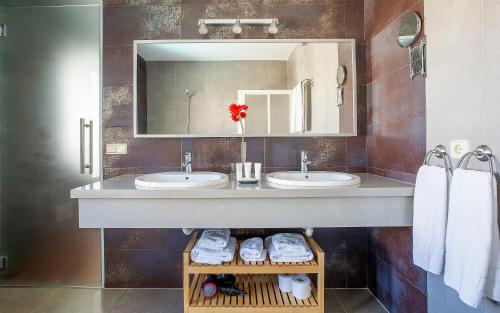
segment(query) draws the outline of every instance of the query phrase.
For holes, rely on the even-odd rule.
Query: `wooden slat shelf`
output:
[[[231,262],[224,263],[220,265],[216,265],[198,264],[191,261],[188,268],[189,273],[208,274],[221,274],[228,273],[251,274],[273,273],[278,274],[288,274],[311,273],[319,273],[319,266],[316,259],[308,262],[291,263],[287,262],[279,262],[279,263],[270,261],[267,255],[265,261],[257,262],[247,262],[242,259],[239,254],[236,254],[234,260]]]
[[[196,274],[190,285],[190,299],[189,304],[190,308],[190,312],[197,312],[201,313],[212,312],[240,312],[318,312],[318,307],[317,292],[314,287],[310,298],[305,300],[298,300],[290,293],[284,293],[279,290],[277,276],[275,275],[261,275],[237,276],[236,286],[248,293],[244,296],[229,296],[221,293],[211,298],[205,298],[201,291],[201,285],[207,276],[203,274]]]
[[[315,257],[312,261],[296,263],[279,263],[271,262],[268,257],[262,262],[244,262],[236,249],[234,261],[216,265],[207,265],[194,263],[190,259],[190,253],[195,244],[198,236],[194,233],[183,254],[184,275],[183,273],[184,313],[221,313],[225,312],[238,313],[281,313],[324,313],[324,252],[313,239],[305,237]],[[290,294],[281,292],[278,287],[278,274],[300,274],[298,273],[317,274],[317,287],[313,287],[312,297],[303,301],[297,299]],[[228,296],[219,292],[215,297],[205,299],[201,292],[201,286],[207,274],[234,274],[237,279],[237,287],[247,292],[247,296]]]

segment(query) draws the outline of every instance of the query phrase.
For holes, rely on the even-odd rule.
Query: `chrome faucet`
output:
[[[188,175],[192,173],[192,156],[191,152],[186,152],[184,155],[184,161],[182,164],[183,167],[185,167],[186,174]]]
[[[309,161],[308,160],[308,153],[305,151],[301,151],[301,173],[307,175],[308,171],[308,165],[312,163]]]

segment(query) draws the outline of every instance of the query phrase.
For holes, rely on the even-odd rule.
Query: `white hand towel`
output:
[[[267,249],[269,257],[272,262],[304,262],[311,261],[315,256],[307,245],[305,250],[280,250],[282,251],[277,250],[273,243],[272,238],[275,236],[270,236],[265,239],[265,245]]]
[[[243,261],[250,262],[262,262],[266,260],[267,253],[267,249],[263,249],[261,255],[257,257],[256,257],[252,255],[242,254],[240,252],[240,255],[243,260]]]
[[[243,257],[244,254],[247,258],[261,258],[262,256],[263,251],[264,247],[262,238],[256,237],[252,238],[250,238],[242,242],[239,247],[240,255]]]
[[[456,169],[451,183],[446,241],[445,265],[444,280],[445,284],[457,291],[461,300],[469,306],[476,308],[483,298],[492,254],[494,223],[494,199],[493,189],[494,177],[488,172],[460,169]]]
[[[230,229],[208,229],[204,230],[198,242],[199,246],[203,248],[215,250],[222,250],[228,245],[230,234]]]
[[[234,257],[236,246],[236,237],[230,237],[228,244],[223,250],[217,250],[207,249],[199,246],[200,241],[198,241],[191,251],[190,256],[192,261],[196,263],[218,265],[224,262],[231,262]]]
[[[444,261],[448,201],[448,189],[447,170],[441,167],[424,165],[418,171],[415,188],[413,222],[413,258],[414,264],[433,274],[440,275],[443,269]]]
[[[282,252],[277,250],[274,245],[271,239],[267,248],[268,250],[269,257],[272,262],[293,262],[291,263],[300,262],[305,262],[310,261],[314,258],[314,254],[312,252],[308,247],[306,251],[298,251]]]
[[[486,293],[487,297],[495,301],[500,302],[500,235],[498,221],[498,207],[497,182],[495,178],[493,178],[493,191],[492,189],[493,197],[493,232],[492,249],[492,253],[490,262],[490,266],[487,278],[486,287]]]
[[[303,236],[299,234],[291,233],[278,233],[271,237],[272,242],[275,249],[280,252],[306,252],[309,248]]]
[[[292,92],[290,104],[290,133],[301,133],[305,131],[303,120],[304,116],[304,100],[301,83],[300,83],[292,89]]]

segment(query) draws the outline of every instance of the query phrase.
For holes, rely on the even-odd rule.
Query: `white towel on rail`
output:
[[[303,123],[304,117],[304,98],[301,81],[299,84],[292,89],[292,92],[290,104],[290,133],[303,133],[305,130],[304,121]]]
[[[494,242],[498,243],[498,222],[494,212],[497,208],[496,199],[496,184],[494,176],[487,172],[462,169],[456,169],[451,182],[448,221],[447,227],[444,280],[445,284],[457,291],[460,299],[466,304],[474,308],[478,306],[485,294],[487,278],[490,271],[490,263],[492,259],[492,249]]]
[[[500,302],[500,236],[498,214],[498,190],[496,178],[493,178],[493,191],[492,189],[493,197],[493,230],[492,251],[490,263],[490,267],[488,273],[486,285],[486,296],[491,299],[495,301]]]
[[[448,176],[445,168],[435,166],[423,165],[418,171],[415,188],[413,220],[413,258],[414,264],[429,272],[437,275],[441,275],[444,265],[444,258],[448,201]]]
[[[200,247],[208,249],[218,250],[222,250],[228,245],[230,234],[230,229],[205,229],[202,233],[199,239],[198,243]]]
[[[198,241],[191,251],[190,256],[192,261],[196,263],[218,265],[224,262],[231,262],[234,257],[236,246],[236,237],[230,237],[228,244],[223,250],[217,250],[207,249],[199,246],[200,241]]]

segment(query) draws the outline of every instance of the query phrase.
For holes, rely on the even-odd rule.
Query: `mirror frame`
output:
[[[239,134],[229,135],[211,135],[189,134],[139,134],[137,124],[138,124],[137,115],[137,53],[139,44],[166,43],[271,43],[275,42],[278,43],[282,42],[289,43],[350,43],[352,46],[352,68],[354,75],[352,75],[353,95],[353,131],[349,133],[338,133],[334,134],[330,133],[301,133],[286,135],[244,135],[248,138],[282,137],[284,138],[317,137],[350,137],[357,136],[357,96],[356,41],[355,39],[240,39],[204,40],[202,39],[194,40],[174,39],[172,40],[134,40],[133,44],[133,128],[134,138],[228,138],[239,137]],[[335,82],[337,73],[333,73]]]
[[[404,48],[408,48],[412,46],[417,40],[419,37],[422,31],[422,19],[418,13],[411,11],[404,14],[400,18],[400,23],[398,27],[397,34],[397,41],[399,46]],[[417,29],[411,41],[408,45],[403,45],[400,40],[402,28],[406,25],[404,19],[409,17],[413,17],[417,24]]]

